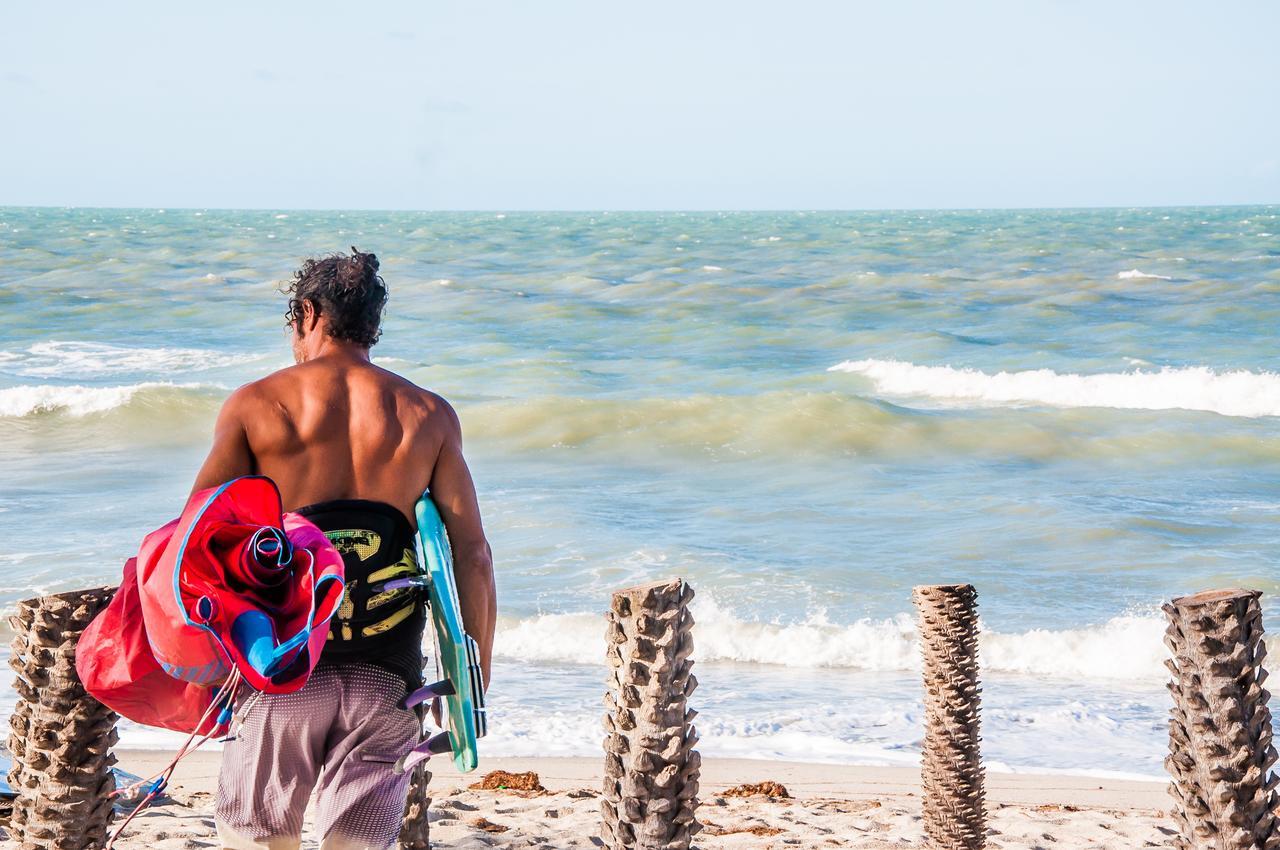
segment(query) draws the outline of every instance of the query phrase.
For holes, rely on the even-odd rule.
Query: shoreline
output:
[[[839,796],[853,799],[920,796],[919,769],[906,767],[850,765],[757,759],[704,757],[701,771],[704,796],[738,784],[771,780],[781,783],[797,798]],[[1011,804],[1052,804],[1076,806],[1139,809],[1164,809],[1167,799],[1168,781],[1144,781],[1049,773],[1011,773],[991,771],[986,774],[986,796],[989,802]],[[450,762],[433,760],[432,791],[466,788],[491,771],[537,772],[547,789],[572,790],[583,787],[597,788],[603,779],[603,755],[599,758],[577,757],[502,757],[482,758],[479,770],[464,775],[456,771]],[[169,787],[199,793],[213,791],[222,754],[216,750],[192,753],[180,765]],[[170,753],[162,750],[117,750],[118,768],[139,776],[147,776],[164,766]]]
[[[702,767],[699,819],[705,828],[696,843],[707,850],[786,847],[923,848],[919,770],[914,768],[857,766],[708,757]],[[463,776],[448,762],[436,761],[432,779],[430,815],[433,847],[443,850],[502,847],[548,850],[589,850],[599,829],[599,791],[603,773],[603,757],[485,758],[479,770]],[[1156,846],[1171,834],[1166,783],[1041,774],[990,773],[986,779],[989,846],[1018,850],[1037,848],[1051,835],[1057,849]],[[170,785],[170,799],[140,814],[116,846],[152,850],[197,850],[217,843],[212,817],[220,752],[197,752],[181,763]],[[537,772],[545,792],[488,791],[469,788],[493,770]],[[170,754],[161,750],[119,750],[119,769],[144,777],[161,768]],[[767,781],[782,783],[792,799],[724,796],[729,787]],[[319,844],[308,823],[302,845],[310,850]]]
[[[1169,781],[1167,775],[1148,775],[1122,771],[1026,766],[1011,767],[1000,761],[983,761],[988,787],[999,777],[1057,780],[1071,786],[1106,785],[1165,785]],[[769,765],[779,765],[781,769],[804,771],[829,769],[837,776],[854,777],[863,772],[890,773],[906,777],[918,774],[918,765],[871,760],[854,762],[818,761],[781,757],[771,757],[708,755],[703,752],[704,763],[729,764],[744,766],[759,765],[766,773]],[[478,775],[491,770],[525,771],[538,769],[532,766],[513,768],[508,765],[564,764],[569,765],[591,765],[604,757],[600,756],[572,755],[539,756],[513,755],[482,756]],[[166,756],[176,751],[182,742],[178,740],[171,745],[138,745],[127,742],[113,749],[125,769],[125,758],[136,764],[147,766],[163,764]],[[216,765],[221,753],[221,745],[210,741],[184,761],[212,759]],[[586,766],[580,770],[574,767],[564,777],[575,778],[586,775]],[[437,775],[463,777],[454,771],[442,769]],[[0,753],[6,750],[0,742]]]

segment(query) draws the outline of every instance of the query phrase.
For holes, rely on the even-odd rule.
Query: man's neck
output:
[[[327,338],[316,346],[315,350],[309,353],[305,362],[323,359],[334,361],[361,362],[366,363],[370,362],[370,352],[368,348],[349,342]]]

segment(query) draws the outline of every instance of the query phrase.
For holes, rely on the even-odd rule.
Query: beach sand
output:
[[[704,761],[699,817],[705,828],[695,843],[702,848],[923,848],[918,771],[909,768],[865,767],[714,758]],[[602,760],[579,758],[507,759],[486,759],[480,771],[462,777],[440,761],[432,782],[431,835],[433,848],[528,848],[573,850],[598,847],[599,801]],[[991,773],[988,777],[989,848],[1054,849],[1165,847],[1173,833],[1164,783],[1123,781],[1072,776]],[[213,823],[213,793],[220,755],[199,752],[182,764],[171,788],[171,801],[138,815],[117,847],[180,850],[218,846]],[[483,791],[468,788],[490,770],[537,772],[546,792]],[[161,767],[168,756],[161,751],[121,751],[120,768],[147,776]],[[769,780],[783,784],[794,799],[723,796],[730,786]],[[317,847],[316,835],[304,834],[304,847]]]

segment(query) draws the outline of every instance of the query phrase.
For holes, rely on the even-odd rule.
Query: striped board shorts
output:
[[[409,775],[396,775],[391,768],[400,756],[419,741],[421,725],[415,712],[398,707],[407,687],[399,676],[368,663],[318,666],[303,689],[289,694],[263,694],[249,710],[235,739],[224,746],[219,778],[215,820],[223,848],[289,850],[300,847],[304,814],[309,799],[315,791],[315,825],[323,850],[385,850],[396,843],[405,808]]]

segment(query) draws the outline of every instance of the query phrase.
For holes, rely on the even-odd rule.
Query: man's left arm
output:
[[[445,422],[444,438],[430,481],[430,489],[448,533],[451,548],[459,602],[465,630],[477,642],[485,689],[489,686],[492,670],[491,663],[497,616],[497,606],[492,555],[483,527],[474,484],[462,453],[461,428],[456,413],[441,398],[440,413]]]
[[[213,445],[196,478],[192,493],[222,484],[232,479],[253,473],[255,469],[254,459],[249,444],[244,416],[247,405],[248,387],[242,387],[234,392],[223,404],[215,425]]]

